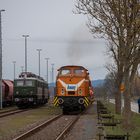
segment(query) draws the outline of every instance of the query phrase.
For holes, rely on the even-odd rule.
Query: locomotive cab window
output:
[[[26,86],[33,86],[33,81],[29,80],[26,81]]]
[[[84,70],[80,69],[76,69],[75,68],[74,73],[78,75],[84,74]]]
[[[33,86],[33,81],[29,80],[23,81],[25,80],[18,80],[20,81],[16,81],[16,86]]]
[[[70,74],[70,70],[66,69],[60,71],[60,75],[65,75]]]
[[[16,86],[23,86],[24,85],[24,81],[19,80],[21,81],[16,81]]]

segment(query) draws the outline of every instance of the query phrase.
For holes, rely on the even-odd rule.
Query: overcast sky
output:
[[[98,79],[103,79],[107,73],[105,66],[107,60],[107,56],[105,56],[106,44],[104,40],[94,39],[90,33],[86,25],[87,17],[83,15],[77,15],[72,12],[75,10],[75,0],[60,0],[62,1],[54,0],[0,0],[0,9],[5,9],[6,11],[2,13],[2,26],[3,48],[3,78],[9,79],[13,79],[13,65],[12,61],[16,61],[16,76],[18,76],[21,71],[21,66],[24,66],[24,39],[21,35],[26,34],[30,36],[27,43],[28,53],[28,64],[27,69],[32,72],[38,74],[38,53],[35,49],[42,49],[41,54],[41,76],[45,78],[46,72],[46,62],[44,58],[49,57],[49,77],[51,73],[51,64],[54,63],[55,73],[55,76],[58,68],[64,65],[82,65],[88,69],[93,80]]]

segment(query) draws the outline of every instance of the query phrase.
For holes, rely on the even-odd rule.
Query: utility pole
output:
[[[15,74],[16,76],[15,71],[15,67],[16,61],[13,61],[14,69],[14,80],[15,78]]]
[[[49,58],[45,58],[46,62],[46,78],[48,84],[48,62]]]
[[[30,36],[28,35],[23,35],[21,36],[25,38],[25,72],[27,72],[27,38]]]
[[[41,49],[37,49],[39,58],[39,77],[40,75],[40,52],[43,50]]]
[[[2,25],[1,20],[1,13],[5,11],[3,8],[1,11],[0,9],[0,108],[2,109],[3,108],[2,103],[2,93],[3,95],[2,90],[2,27],[1,23]]]
[[[50,64],[52,65],[52,84],[54,81],[54,64]]]

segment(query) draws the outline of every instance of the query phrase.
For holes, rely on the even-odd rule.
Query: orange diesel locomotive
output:
[[[54,99],[54,105],[57,106],[59,105],[60,106],[63,108],[63,112],[66,112],[70,110],[72,111],[78,109],[82,110],[86,107],[92,102],[94,97],[93,93],[93,89],[89,76],[88,70],[81,66],[64,66],[59,69],[58,70],[58,74],[56,80],[56,95]]]

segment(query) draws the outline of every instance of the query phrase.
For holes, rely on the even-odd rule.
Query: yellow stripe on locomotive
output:
[[[58,97],[55,97],[54,100],[53,104],[55,105],[53,106],[58,106],[59,105],[58,102]]]

